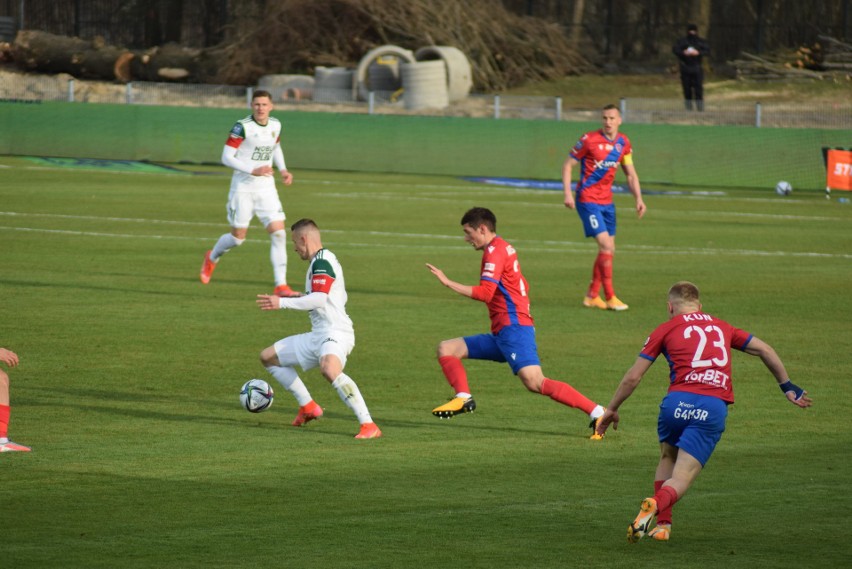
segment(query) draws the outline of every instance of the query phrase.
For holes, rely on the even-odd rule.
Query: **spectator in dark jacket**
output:
[[[684,94],[685,106],[687,110],[692,110],[694,100],[696,110],[704,111],[703,88],[703,76],[702,57],[710,55],[710,47],[706,40],[699,36],[696,24],[689,24],[687,28],[687,35],[677,40],[673,46],[672,51],[679,60],[680,76]]]

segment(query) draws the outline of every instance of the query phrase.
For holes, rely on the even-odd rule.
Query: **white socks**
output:
[[[286,230],[280,230],[270,234],[271,243],[270,258],[273,270],[275,286],[287,284],[286,272],[287,270],[287,252],[288,242]],[[228,251],[243,244],[246,239],[237,239],[230,233],[226,233],[221,236],[212,250],[210,257],[211,261],[215,263]]]
[[[604,414],[604,409],[601,405],[597,405],[590,414],[590,418],[592,419],[596,419]]]
[[[373,421],[358,387],[352,379],[342,372],[331,384],[342,400],[354,413],[360,424],[370,423]],[[312,398],[305,385],[293,367],[285,366],[267,366],[266,368],[273,377],[288,391],[294,396],[300,407],[312,402]]]
[[[370,423],[373,422],[364,400],[356,384],[350,377],[342,373],[331,383],[332,387],[336,389],[341,399],[355,414],[360,424]]]
[[[226,233],[221,236],[212,250],[210,258],[214,262],[218,262],[219,258],[231,249],[240,245],[246,240],[242,239],[237,239],[230,233]]]
[[[309,404],[312,398],[305,385],[293,367],[277,366],[268,366],[266,368],[273,377],[287,390],[294,396],[300,407]]]
[[[287,235],[285,230],[280,230],[270,234],[271,244],[270,257],[273,269],[275,286],[287,284],[286,272],[287,268],[287,250],[288,244]]]

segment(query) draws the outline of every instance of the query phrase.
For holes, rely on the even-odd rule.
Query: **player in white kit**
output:
[[[277,381],[294,396],[300,406],[293,425],[300,426],[323,415],[323,410],[313,399],[294,368],[297,365],[306,371],[319,366],[321,373],[337,391],[341,399],[355,414],[361,425],[359,433],[354,437],[360,439],[379,438],[383,433],[373,421],[358,387],[352,379],[342,371],[355,344],[354,327],[345,309],[347,295],[342,267],[334,254],[323,247],[319,229],[311,219],[302,219],[291,226],[291,238],[301,259],[310,261],[305,284],[306,295],[296,298],[280,298],[274,295],[258,295],[257,304],[263,310],[288,309],[309,311],[312,326],[310,332],[287,337],[264,349],[260,356],[261,362]]]
[[[259,90],[254,92],[252,100],[252,115],[236,122],[224,147],[221,162],[234,170],[231,183],[227,209],[231,231],[221,236],[213,248],[206,253],[200,272],[200,281],[207,285],[222,255],[243,243],[252,217],[256,215],[266,228],[271,238],[271,260],[274,274],[275,294],[282,297],[291,297],[300,295],[288,286],[286,277],[287,261],[287,239],[284,223],[285,217],[275,184],[273,165],[279,169],[283,185],[292,185],[293,175],[287,170],[280,144],[281,124],[279,120],[269,115],[273,107],[270,93]]]

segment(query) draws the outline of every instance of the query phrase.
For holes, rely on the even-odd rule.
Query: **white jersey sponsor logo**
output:
[[[279,134],[281,130],[280,121],[273,117],[269,117],[266,127],[255,122],[250,116],[236,124],[231,132],[231,139],[239,138],[241,131],[244,137],[238,148],[233,150],[237,158],[241,161],[248,164],[252,170],[261,166],[271,166],[273,161],[273,154],[278,144]],[[275,190],[275,176],[253,176],[247,173],[235,170],[232,177],[231,190],[238,191]]]

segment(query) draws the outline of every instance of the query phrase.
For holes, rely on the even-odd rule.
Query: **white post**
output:
[[[756,128],[760,128],[761,126],[762,114],[762,108],[761,103],[757,102],[755,108],[755,124]]]
[[[74,102],[74,79],[72,78],[68,80],[67,89],[67,98],[68,102]]]
[[[246,92],[246,101],[248,108],[251,108],[251,104],[253,97],[253,87],[248,86]]]
[[[495,94],[494,99],[494,118],[499,120],[500,116],[500,96]]]
[[[374,114],[375,100],[375,94],[373,91],[369,91],[368,96],[368,110],[369,108],[368,114],[371,114],[370,115]]]
[[[627,118],[627,105],[626,98],[621,98],[619,102],[620,109],[619,109],[622,116],[622,120],[626,120]]]
[[[562,98],[560,97],[556,97],[555,101],[556,111],[556,117],[555,117],[557,121],[560,121],[562,116]]]
[[[126,104],[133,104],[132,82],[128,82],[126,85]]]

